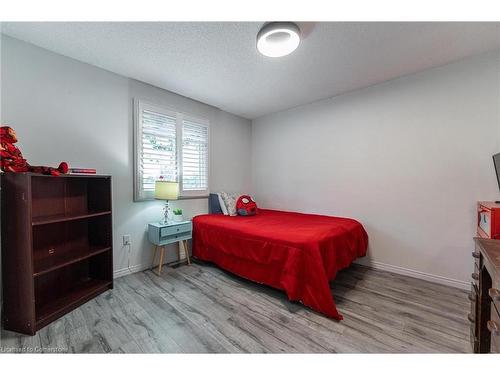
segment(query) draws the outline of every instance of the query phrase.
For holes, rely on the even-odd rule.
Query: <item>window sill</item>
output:
[[[208,199],[209,197],[209,195],[202,195],[198,196],[181,196],[176,200],[182,200],[199,199]]]

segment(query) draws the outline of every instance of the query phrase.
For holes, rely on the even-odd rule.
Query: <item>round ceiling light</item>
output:
[[[300,29],[295,23],[289,22],[271,22],[262,27],[257,36],[257,49],[262,54],[269,57],[279,57],[287,55],[294,51],[298,46],[300,42]]]

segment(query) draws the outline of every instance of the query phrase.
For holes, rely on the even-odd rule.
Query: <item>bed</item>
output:
[[[297,301],[333,319],[341,320],[342,316],[337,311],[329,285],[329,281],[334,279],[338,271],[349,266],[357,258],[367,254],[368,236],[362,225],[357,221],[352,219],[264,209],[259,209],[258,214],[254,216],[226,216],[221,214],[217,196],[211,194],[209,198],[209,214],[193,217],[193,254],[197,259],[214,263],[218,266],[241,277],[285,291],[290,301]]]

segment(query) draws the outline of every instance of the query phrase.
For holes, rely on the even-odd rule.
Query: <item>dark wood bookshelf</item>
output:
[[[66,175],[55,177],[30,173],[7,173],[1,176],[2,237],[3,321],[5,329],[32,335],[38,330],[96,296],[113,287],[111,177],[99,175]]]

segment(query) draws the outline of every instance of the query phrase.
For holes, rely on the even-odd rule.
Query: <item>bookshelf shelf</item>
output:
[[[90,247],[86,248],[76,249],[70,253],[55,258],[49,257],[42,258],[35,262],[34,271],[34,277],[37,277],[81,261],[111,250],[111,247]]]
[[[38,330],[61,316],[79,306],[99,294],[110,288],[111,282],[105,280],[89,279],[72,286],[71,290],[66,291],[66,293],[53,299],[45,301],[36,308],[36,324]]]
[[[64,214],[45,216],[38,217],[34,218],[32,224],[33,226],[40,225],[50,224],[55,223],[69,221],[84,219],[105,215],[110,215],[112,211],[104,211],[102,212],[94,212],[75,214]]]

